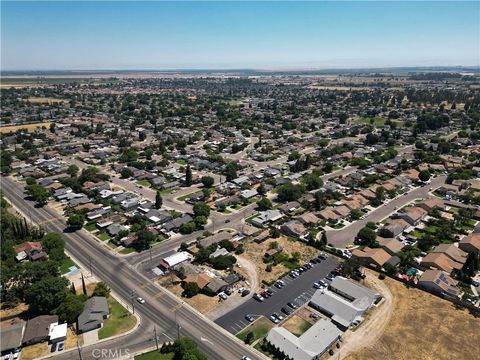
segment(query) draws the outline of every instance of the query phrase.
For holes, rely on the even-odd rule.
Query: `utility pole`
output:
[[[156,330],[156,326],[154,326],[154,337],[156,344],[156,349],[159,350],[158,340]]]
[[[152,246],[150,243],[149,249],[150,257],[150,261],[152,261]]]
[[[133,288],[130,293],[131,301],[132,309],[132,313],[135,314],[134,299],[134,297],[136,292]]]
[[[83,360],[81,347],[79,341],[77,337],[77,347],[79,355],[79,359],[82,360]]]
[[[89,258],[89,263],[90,271],[90,275],[91,277],[93,273],[92,268],[92,260],[90,255]]]

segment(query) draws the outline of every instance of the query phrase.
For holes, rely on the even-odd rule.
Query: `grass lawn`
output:
[[[283,325],[283,327],[298,337],[299,337],[305,332],[312,326],[312,324],[304,319],[297,315],[294,315],[286,321]]]
[[[198,192],[197,190],[197,192],[193,192],[179,197],[175,200],[181,201],[185,201],[186,199],[191,197]]]
[[[245,219],[245,223],[246,222],[250,223],[253,218],[257,217],[260,213],[256,213],[251,216]]]
[[[78,269],[78,265],[73,262],[74,261],[69,258],[65,258],[62,262],[60,266],[60,270],[61,274],[65,274],[69,272],[70,271],[69,267],[73,266],[77,266]]]
[[[371,124],[372,122],[372,118],[366,117],[360,117],[354,120],[355,123],[364,124]],[[381,117],[377,117],[373,118],[373,125],[378,126],[383,126],[385,123],[385,119]]]
[[[156,350],[151,351],[134,357],[135,360],[173,360],[174,357],[174,353],[167,353],[163,354]]]
[[[105,232],[100,232],[102,233],[97,234],[97,236],[100,240],[105,241],[109,240],[110,239],[109,235]]]
[[[123,333],[131,329],[135,326],[137,319],[131,314],[116,300],[111,296],[109,296],[108,301],[110,312],[109,318],[104,321],[103,327],[98,331],[99,339],[104,339],[115,335]]]
[[[185,160],[181,159],[180,159],[176,161],[178,164],[182,165],[186,165],[187,163]]]
[[[94,223],[90,223],[84,226],[84,227],[87,231],[91,232],[96,230],[97,228],[96,229],[96,224]]]
[[[162,195],[166,195],[170,194],[175,191],[179,190],[181,188],[175,187],[174,188],[166,189],[160,191],[161,196]]]
[[[261,338],[265,337],[273,326],[273,323],[265,317],[261,317],[256,321],[252,324],[250,325],[237,335],[238,338],[243,341],[249,332],[253,332],[254,334],[254,341]]]
[[[148,186],[149,188],[151,184],[150,183],[148,180],[140,180],[136,182],[138,183],[138,184],[148,188]]]
[[[129,254],[136,251],[133,247],[128,247],[123,249],[119,252],[122,254]]]

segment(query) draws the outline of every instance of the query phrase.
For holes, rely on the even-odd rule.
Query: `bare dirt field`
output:
[[[279,278],[281,275],[289,270],[287,267],[282,264],[275,265],[270,273],[265,271],[267,265],[263,261],[263,256],[268,249],[270,244],[275,241],[283,248],[283,252],[289,256],[296,252],[300,253],[301,256],[300,261],[302,264],[307,261],[318,255],[319,251],[306,245],[300,241],[290,240],[286,236],[282,236],[276,239],[271,238],[260,244],[258,244],[252,241],[247,242],[244,246],[245,252],[243,256],[256,264],[258,279],[258,284],[261,285],[262,281],[271,281]]]
[[[21,129],[27,129],[28,132],[32,132],[38,128],[46,127],[47,129],[50,125],[50,122],[45,122],[41,123],[24,124],[4,126],[0,127],[0,133],[7,133],[14,132]]]
[[[294,315],[288,319],[282,326],[290,332],[298,337],[302,335],[305,331],[309,329],[312,325],[311,323],[305,320],[301,317],[296,315]]]
[[[62,99],[53,98],[39,97],[33,97],[26,99],[31,103],[37,103],[54,104],[66,102],[66,100]]]
[[[392,312],[383,332],[379,333],[379,338],[371,344],[367,341],[364,347],[351,353],[344,358],[350,360],[444,360],[456,359],[467,360],[478,359],[478,345],[480,341],[480,319],[473,316],[464,310],[458,310],[449,302],[418,289],[408,288],[400,282],[387,278],[384,283],[391,293],[393,300]],[[353,333],[362,335],[362,325]],[[379,315],[372,312],[372,317]]]

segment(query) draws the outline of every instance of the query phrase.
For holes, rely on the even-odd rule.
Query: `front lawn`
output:
[[[60,265],[60,271],[62,275],[67,273],[71,270],[69,268],[73,266],[76,266],[78,269],[78,265],[74,263],[71,259],[67,257],[68,258],[63,259]]]
[[[86,231],[92,232],[96,230],[97,228],[96,229],[96,224],[94,223],[88,223],[88,224],[84,226],[84,229],[88,230]]]
[[[137,321],[135,316],[134,316],[126,309],[115,299],[110,295],[108,299],[110,314],[108,319],[104,320],[104,324],[102,328],[98,332],[99,339],[103,339],[126,332],[134,327]]]
[[[254,341],[261,338],[265,337],[273,326],[272,322],[263,316],[260,318],[252,324],[250,325],[237,335],[237,336],[240,340],[244,341],[246,337],[249,332],[253,332],[254,336]]]
[[[123,249],[119,252],[122,254],[129,254],[136,251],[133,247],[128,247]]]
[[[105,241],[109,240],[110,239],[109,235],[105,232],[100,232],[102,233],[97,234],[97,236],[100,240]]]

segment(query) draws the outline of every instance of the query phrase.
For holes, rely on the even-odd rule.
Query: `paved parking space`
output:
[[[251,298],[241,305],[216,320],[215,322],[231,333],[238,333],[250,323],[245,319],[245,315],[249,314],[256,318],[263,316],[269,317],[274,312],[280,313],[281,307],[287,307],[287,302],[293,302],[298,308],[308,302],[316,289],[313,288],[313,283],[323,278],[338,265],[337,261],[329,257],[328,258],[294,279],[288,275],[281,279],[286,283],[284,287],[279,289],[274,286],[269,287],[275,293],[270,297],[261,302]]]

